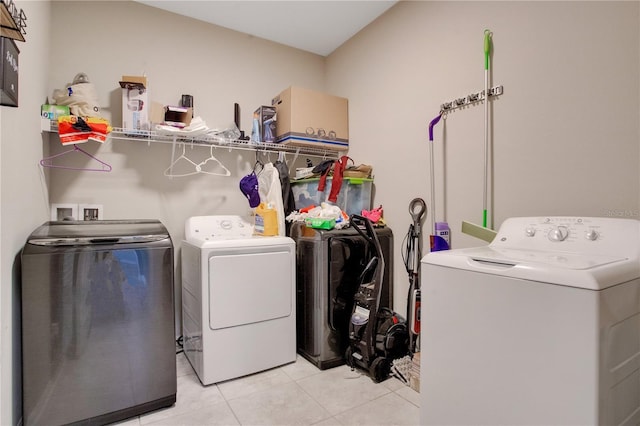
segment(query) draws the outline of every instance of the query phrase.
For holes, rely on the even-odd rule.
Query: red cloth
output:
[[[343,180],[343,172],[347,166],[348,160],[351,159],[347,156],[343,156],[335,162],[334,167],[332,184],[330,193],[328,199],[331,202],[336,203],[338,195],[340,191]]]
[[[319,180],[318,189],[319,192],[323,192],[325,189],[326,183],[326,179],[331,169],[332,168],[328,167],[322,173]]]
[[[321,175],[320,180],[318,186],[318,191],[324,192],[326,184],[326,179],[333,165],[333,160],[325,160],[312,169],[313,173],[320,173]]]

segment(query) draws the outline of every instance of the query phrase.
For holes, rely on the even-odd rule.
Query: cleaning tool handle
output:
[[[420,198],[414,198],[409,205],[409,211],[413,221],[414,227],[419,229],[421,220],[427,212],[427,208],[426,204],[424,200]]]
[[[484,103],[484,116],[485,120],[484,127],[484,163],[483,214],[483,226],[487,227],[488,184],[489,152],[489,108],[488,104],[489,96],[489,60],[491,49],[491,38],[492,34],[489,29],[485,29],[484,34],[484,74],[485,78]]]
[[[489,69],[489,59],[491,48],[491,31],[487,29],[484,32],[484,69],[487,70]]]
[[[381,257],[383,256],[381,247],[376,233],[370,220],[360,215],[352,214],[350,217],[350,225],[368,242],[374,246],[376,254],[376,256]]]
[[[442,116],[441,112],[440,114],[431,121],[429,125],[429,141],[433,142],[433,128],[440,120]]]

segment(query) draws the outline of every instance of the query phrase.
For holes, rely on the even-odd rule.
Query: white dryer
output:
[[[189,218],[185,225],[185,239],[182,243],[182,298],[184,351],[202,383],[206,385],[250,374],[295,361],[296,357],[295,280],[295,242],[287,237],[268,237],[252,236],[253,226],[238,216],[200,216]]]
[[[422,295],[421,336],[421,425],[470,424],[604,425],[639,424],[640,417],[640,222],[629,219],[557,217],[507,219],[490,246],[430,253],[423,258],[421,272]]]

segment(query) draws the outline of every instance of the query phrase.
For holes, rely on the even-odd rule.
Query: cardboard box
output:
[[[170,106],[166,106],[164,116],[164,123],[171,126],[180,127],[185,127],[189,125],[192,119],[193,111],[192,107]]]
[[[132,83],[137,83],[143,85],[145,88],[147,85],[147,80],[146,76],[123,76],[121,81]]]
[[[150,130],[149,110],[150,106],[148,98],[147,78],[142,76],[123,76],[121,81],[119,82],[122,89],[122,128],[132,134],[136,134],[140,131],[146,131]]]
[[[154,101],[150,101],[149,118],[150,123],[155,124],[160,124],[164,122],[165,112],[165,107],[162,103]]]
[[[251,139],[252,141],[257,142],[274,143],[276,135],[276,108],[273,106],[261,106],[254,112]]]
[[[19,51],[14,41],[4,37],[0,37],[0,57],[2,62],[0,65],[0,105],[11,106],[18,107],[18,74],[19,70],[18,59]]]
[[[272,105],[276,107],[277,116],[276,129],[276,142],[302,146],[308,146],[334,150],[347,150],[349,137],[348,130],[348,99],[308,89],[293,86],[286,89],[272,100]]]

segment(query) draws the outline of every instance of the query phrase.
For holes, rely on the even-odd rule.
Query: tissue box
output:
[[[297,146],[307,146],[333,150],[347,150],[349,137],[348,130],[348,99],[308,89],[293,86],[282,91],[279,95],[272,99],[272,105],[276,107],[277,116],[276,129],[276,142],[289,144]]]
[[[70,110],[68,106],[61,105],[57,105],[43,104],[41,107],[41,131],[57,131],[57,124],[58,117],[62,116],[66,116],[70,115]]]
[[[142,76],[123,76],[119,83],[122,89],[122,128],[130,133],[135,134],[139,131],[148,131],[150,128],[149,113],[150,106],[148,98],[147,78]]]
[[[53,120],[57,120],[59,116],[70,115],[70,110],[68,106],[60,105],[55,105],[43,104],[41,107],[41,117],[46,119]]]
[[[350,178],[344,177],[341,188],[336,203],[330,203],[336,205],[349,215],[354,214],[361,214],[362,210],[370,210],[372,202],[372,193],[373,179]],[[313,205],[319,206],[323,202],[328,202],[327,199],[331,191],[332,177],[327,177],[325,191],[318,191],[319,178],[306,179],[295,181],[291,181],[291,186],[294,197],[295,207],[298,210]]]

